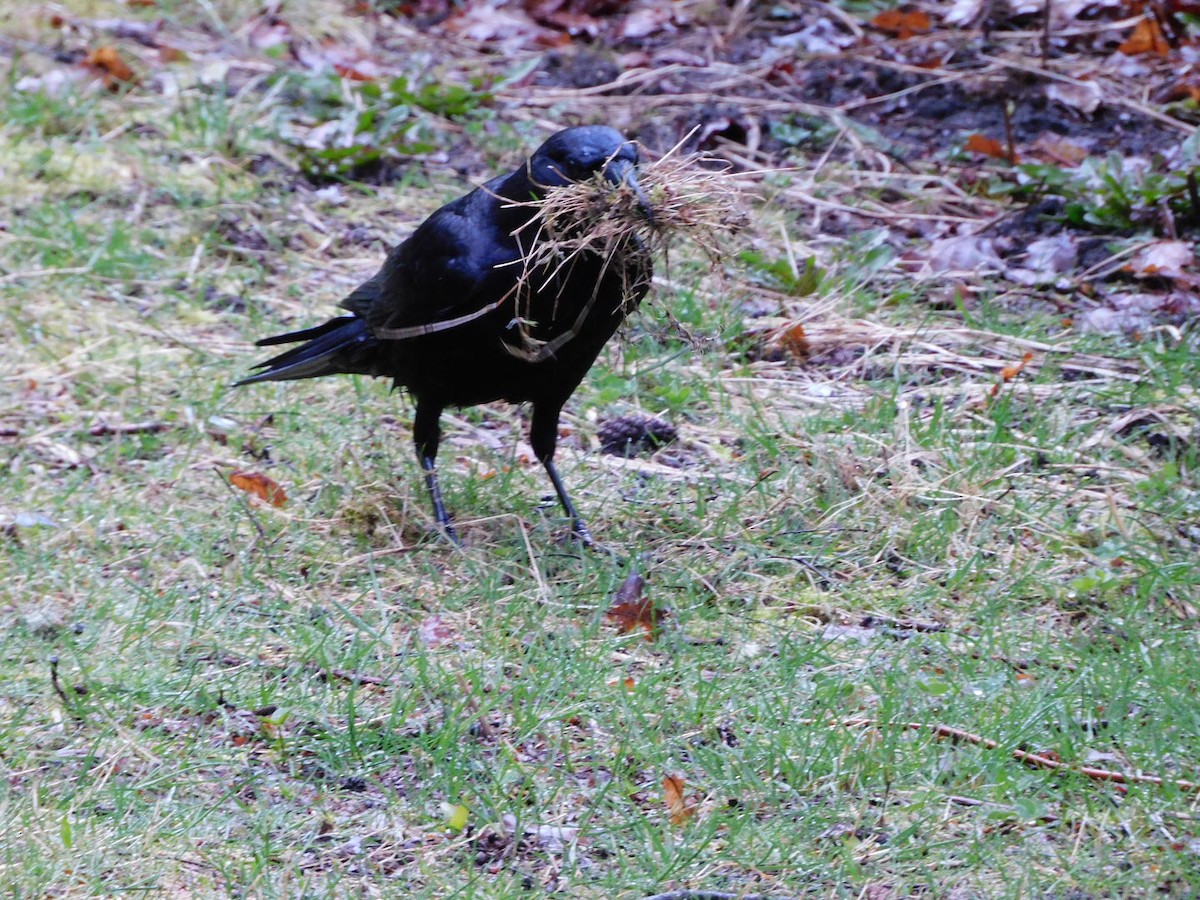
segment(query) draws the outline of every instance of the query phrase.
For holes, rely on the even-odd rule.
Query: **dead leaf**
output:
[[[870,24],[880,30],[893,35],[900,40],[905,40],[917,34],[929,31],[931,27],[931,21],[927,13],[919,10],[903,11],[896,9],[892,9],[879,14],[871,20]]]
[[[665,615],[665,611],[656,609],[652,600],[643,596],[645,581],[641,575],[635,572],[626,578],[614,597],[614,605],[604,614],[616,624],[619,633],[624,634],[640,628],[646,630],[645,640],[653,640]]]
[[[926,269],[927,273],[940,274],[950,271],[965,272],[1001,271],[1005,268],[995,249],[993,241],[989,238],[979,235],[967,234],[936,240],[930,246]]]
[[[388,73],[380,63],[364,55],[362,51],[355,47],[342,45],[331,39],[325,39],[318,43],[309,43],[299,44],[293,48],[294,57],[308,69],[318,72],[332,70],[342,77],[354,81],[374,81],[385,77]]]
[[[1102,92],[1099,84],[1093,81],[1074,81],[1070,82],[1054,81],[1045,86],[1045,93],[1048,99],[1080,111],[1087,116],[1091,116],[1100,106],[1102,99]]]
[[[268,12],[264,12],[249,23],[247,38],[249,44],[259,50],[268,50],[278,47],[285,47],[292,40],[292,32],[289,24],[279,16]]]
[[[769,38],[773,47],[802,50],[806,56],[827,55],[838,53],[854,45],[857,41],[856,37],[828,18],[819,18],[802,30]],[[793,80],[797,61],[794,55],[790,55],[772,62],[772,73],[776,81],[782,80],[786,83]],[[780,80],[779,75],[787,76]]]
[[[1156,19],[1152,18],[1146,18],[1139,22],[1130,35],[1118,48],[1121,53],[1131,56],[1145,54],[1150,54],[1164,57],[1168,55],[1170,47]]]
[[[985,0],[954,0],[950,8],[943,17],[943,24],[959,27],[965,27],[969,26],[982,17],[987,4]]]
[[[644,38],[663,30],[673,30],[673,12],[670,7],[674,5],[664,3],[644,6],[634,9],[623,18],[618,26],[616,35],[619,40],[631,40]]]
[[[993,386],[991,390],[991,395],[996,397],[1002,384],[1010,382],[1020,374],[1029,363],[1033,360],[1034,356],[1033,352],[1026,352],[1019,363],[1004,367],[1000,372],[1001,381]]]
[[[599,33],[601,24],[599,20],[590,15],[565,9],[556,9],[550,10],[534,6],[528,10],[535,20],[539,23],[565,32],[573,36],[585,35],[590,38],[595,38]]]
[[[1011,280],[1028,286],[1057,283],[1063,276],[1074,268],[1078,257],[1078,247],[1076,238],[1069,232],[1063,231],[1056,235],[1039,239],[1029,243],[1020,265],[1006,269],[1005,276]]]
[[[1064,139],[1060,136],[1051,132],[1044,132],[1029,148],[1035,154],[1046,161],[1057,164],[1072,167],[1078,166],[1089,154],[1087,149]]]
[[[1188,277],[1185,270],[1195,265],[1195,253],[1194,246],[1191,242],[1176,240],[1159,240],[1149,244],[1138,253],[1124,269],[1139,277],[1154,277],[1180,279]]]
[[[441,25],[444,31],[459,38],[481,43],[507,43],[516,45],[533,44],[543,45],[570,44],[570,36],[562,32],[557,32],[540,26],[522,10],[501,9],[485,3],[466,4],[461,11],[453,15]]]
[[[967,151],[1005,160],[1015,163],[1017,160],[1015,152],[1011,152],[997,140],[975,132],[967,137],[964,147]]]
[[[287,497],[283,488],[277,482],[262,473],[238,472],[231,474],[229,480],[234,486],[261,499],[275,507],[281,507],[287,502]]]
[[[1152,326],[1154,321],[1154,315],[1161,310],[1164,298],[1157,294],[1141,293],[1127,293],[1114,295],[1105,298],[1109,306],[1092,309],[1075,318],[1076,325],[1084,332],[1133,335]]]
[[[789,355],[799,361],[804,361],[809,357],[811,348],[802,323],[797,322],[781,328],[772,333],[766,342],[767,358],[774,358],[783,354]]]
[[[110,90],[118,90],[122,84],[135,84],[139,81],[132,69],[123,61],[115,48],[109,44],[91,51],[84,60],[84,64],[94,70],[102,76],[105,86]]]
[[[454,629],[442,621],[441,617],[435,614],[422,621],[417,628],[418,636],[424,645],[431,648],[440,646],[449,642],[455,638],[456,634]]]
[[[681,825],[687,822],[696,812],[696,801],[692,798],[685,798],[683,794],[684,780],[682,776],[677,774],[669,774],[663,777],[662,782],[665,803],[667,807],[671,823],[675,825]]]

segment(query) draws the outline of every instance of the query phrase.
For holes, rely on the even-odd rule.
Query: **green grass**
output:
[[[381,259],[382,247],[341,238],[353,226],[390,243],[464,183],[433,165],[394,185],[322,195],[251,162],[286,145],[254,112],[264,95],[190,88],[176,96],[7,93],[0,115],[2,321],[8,335],[0,383],[0,879],[14,896],[184,892],[192,895],[514,897],[556,889],[572,896],[638,898],[673,886],[783,896],[1191,896],[1200,882],[1195,795],[1168,784],[1119,787],[1078,774],[1082,766],[1196,781],[1200,747],[1197,637],[1196,339],[1192,330],[1130,338],[1064,333],[1060,315],[1023,310],[999,295],[937,310],[870,235],[820,239],[820,291],[806,297],[754,287],[771,273],[732,267],[721,284],[683,253],[665,286],[569,403],[561,468],[592,528],[621,558],[580,551],[522,442],[523,415],[500,404],[449,415],[442,483],[467,547],[458,551],[436,536],[410,443],[411,406],[383,383],[357,378],[229,389],[257,357],[249,343],[274,329],[317,321]],[[683,438],[650,461],[614,464],[596,449],[596,418],[639,409],[672,418]],[[633,563],[668,616],[657,640],[619,634],[604,615]],[[756,358],[764,327],[742,305],[765,298],[781,321],[804,320],[814,363]],[[488,108],[493,128],[455,133],[495,170],[537,139]],[[796,212],[782,196],[763,208],[754,240],[766,267],[788,257],[773,221]],[[277,510],[228,485],[236,468],[270,474],[290,496]],[[1021,376],[991,392],[1030,341],[1053,343]],[[679,775],[691,814],[671,821],[662,779]],[[1032,769],[1011,757],[1017,748],[1057,755],[1072,771]],[[172,27],[196,27],[191,4],[161,5]],[[937,737],[939,724],[982,736],[995,748]],[[250,8],[211,6],[233,32]],[[139,434],[92,431],[142,421],[162,426]]]

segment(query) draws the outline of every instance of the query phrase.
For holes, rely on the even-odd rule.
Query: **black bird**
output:
[[[389,377],[416,401],[413,438],[437,521],[454,543],[459,543],[440,494],[435,467],[442,409],[501,400],[532,403],[530,444],[546,470],[577,537],[589,547],[593,539],[565,489],[553,463],[561,410],[627,314],[637,307],[651,283],[651,255],[641,240],[632,234],[609,247],[542,259],[532,272],[526,262],[545,236],[539,229],[537,202],[549,189],[596,178],[633,192],[648,224],[652,222],[650,207],[636,180],[637,147],[612,128],[590,125],[556,132],[522,165],[437,210],[390,253],[380,270],[339,303],[350,312],[314,328],[261,339],[258,346],[306,342],[255,367],[263,370],[236,384],[302,379],[344,372]]]

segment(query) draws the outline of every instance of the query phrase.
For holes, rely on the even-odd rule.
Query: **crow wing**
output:
[[[509,264],[520,258],[519,248],[510,232],[503,200],[492,191],[502,179],[497,179],[436,211],[414,233],[391,252],[380,270],[341,301],[340,305],[365,320],[371,333],[387,340],[389,331],[401,332],[427,326],[437,327],[475,313],[487,312],[507,296],[519,276],[519,267]]]

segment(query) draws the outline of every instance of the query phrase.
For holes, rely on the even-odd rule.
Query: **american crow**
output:
[[[626,315],[637,307],[649,287],[652,269],[649,251],[637,237],[626,237],[613,247],[564,255],[537,256],[538,242],[545,240],[533,201],[544,199],[547,189],[601,177],[605,183],[631,190],[649,223],[652,211],[636,179],[637,147],[611,127],[590,126],[566,129],[553,135],[513,172],[500,176],[436,211],[390,253],[380,270],[339,303],[350,312],[316,327],[257,341],[259,346],[307,342],[256,366],[264,370],[237,383],[290,380],[348,372],[391,378],[415,399],[414,440],[437,521],[452,541],[459,543],[439,491],[435,463],[440,437],[440,415],[447,406],[468,406],[496,400],[532,403],[530,440],[534,453],[545,468],[576,535],[587,546],[594,540],[568,495],[554,464],[560,411]]]

